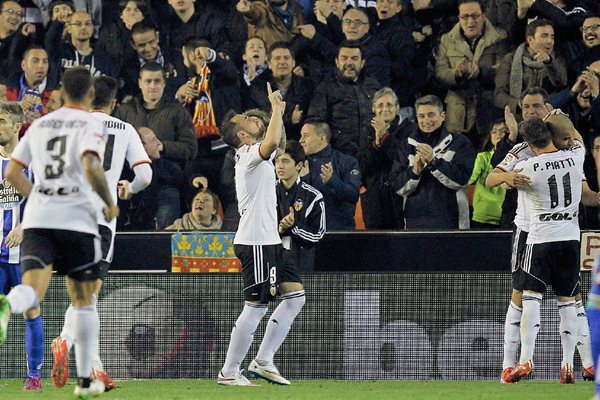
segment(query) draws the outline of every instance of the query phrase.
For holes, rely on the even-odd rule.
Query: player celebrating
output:
[[[23,237],[21,221],[24,206],[23,197],[11,186],[0,189],[0,206],[3,210],[2,217],[2,233],[3,243],[0,249],[0,294],[7,294],[11,288],[21,283],[21,266],[19,262],[20,246]],[[28,371],[23,390],[41,390],[40,370],[43,359],[43,324],[39,306],[25,312],[25,335]],[[11,154],[18,141],[19,134],[24,118],[23,112],[17,103],[0,102],[0,160],[2,164],[1,175],[10,159]]]
[[[250,386],[254,385],[240,372],[240,366],[251,345],[254,333],[260,321],[267,311],[268,303],[279,291],[282,301],[270,318],[264,337],[256,357],[248,367],[252,374],[277,384],[290,385],[289,381],[283,378],[273,363],[274,354],[286,338],[293,321],[304,305],[305,299],[304,289],[296,271],[282,263],[282,246],[278,231],[277,207],[275,186],[276,180],[273,163],[278,145],[282,142],[283,116],[285,104],[279,91],[272,92],[270,84],[266,84],[273,113],[264,137],[260,142],[260,126],[257,119],[242,115],[236,115],[223,124],[221,131],[224,141],[238,150],[235,155],[235,180],[239,211],[241,218],[234,242],[235,255],[241,260],[244,285],[245,305],[233,328],[225,362],[216,382],[223,385]]]
[[[517,199],[517,208],[514,221],[515,229],[513,233],[511,265],[513,287],[510,304],[507,311],[505,323],[503,368],[501,376],[501,383],[515,383],[509,378],[515,366],[515,361],[520,341],[520,326],[522,314],[522,296],[521,261],[525,250],[529,228],[529,217],[526,213],[523,194],[519,191]],[[516,189],[525,189],[531,184],[530,179],[515,168],[518,163],[535,156],[528,143],[524,142],[515,145],[504,159],[489,175],[486,182],[490,186],[503,184]],[[588,324],[580,294],[577,294],[578,334],[578,349],[584,366],[583,371],[583,376],[585,380],[593,379],[594,371],[589,345],[590,340]],[[566,115],[558,113],[547,122],[551,127],[552,140],[557,149],[569,149],[577,140],[581,143],[581,137]],[[588,206],[598,206],[598,195],[590,189],[586,182],[583,182],[582,203]],[[514,129],[519,129],[511,113],[507,113],[507,123],[513,125]]]
[[[567,150],[558,150],[552,142],[550,130],[542,120],[537,118],[523,122],[520,127],[520,132],[536,156],[516,165],[522,168],[522,174],[530,178],[530,185],[522,191],[527,212],[529,216],[530,229],[522,262],[521,285],[523,289],[523,314],[521,320],[521,352],[520,361],[510,375],[510,381],[515,382],[533,371],[534,366],[532,361],[536,338],[540,325],[540,305],[547,285],[551,284],[556,295],[560,318],[560,333],[563,350],[563,358],[561,366],[561,383],[574,383],[573,359],[578,337],[571,332],[577,332],[577,317],[575,296],[579,291],[579,245],[580,233],[577,216],[581,198],[585,149],[578,142]],[[548,121],[561,116],[549,116]]]
[[[100,156],[104,153],[105,135],[104,126],[88,112],[94,97],[93,80],[88,70],[83,67],[75,67],[66,71],[63,77],[63,87],[66,105],[58,110],[34,121],[27,133],[15,149],[6,170],[6,178],[22,195],[29,198],[25,208],[23,223],[22,265],[23,271],[22,284],[15,286],[7,296],[0,295],[0,344],[5,341],[10,313],[22,313],[35,307],[43,300],[54,268],[60,274],[67,275],[67,288],[75,313],[73,327],[78,378],[74,393],[80,398],[102,393],[105,387],[101,381],[92,379],[92,360],[97,342],[99,322],[93,307],[93,294],[98,284],[100,253],[100,242],[96,217],[96,204],[93,198],[92,190],[99,194],[106,205],[104,212],[107,222],[118,216],[118,207],[114,204],[107,186]],[[22,172],[29,164],[36,179],[33,185]]]
[[[133,126],[118,119],[110,116],[116,104],[116,98],[118,83],[115,79],[107,76],[101,76],[94,80],[95,96],[93,103],[93,116],[100,120],[106,128],[107,140],[103,160],[103,166],[113,202],[117,203],[117,186],[124,196],[128,197],[142,190],[150,183],[152,176],[151,162],[143,146],[140,138]],[[66,384],[68,376],[68,355],[73,343],[74,336],[73,325],[74,313],[75,309],[71,303],[65,314],[65,320],[61,335],[53,340],[52,345],[54,360],[51,377],[54,386],[61,388]],[[93,302],[94,311],[97,315],[97,298],[101,288],[102,281],[106,278],[113,254],[114,239],[116,230],[116,218],[107,223],[100,212],[98,216],[99,231],[101,238],[102,257],[100,265],[99,285],[94,289]],[[105,373],[99,354],[99,348],[97,344],[93,362],[93,375],[103,382],[107,391],[116,387],[116,383]],[[132,182],[126,181],[118,182],[126,159],[135,174],[135,178]],[[101,210],[101,199],[97,199],[99,203],[98,209]]]

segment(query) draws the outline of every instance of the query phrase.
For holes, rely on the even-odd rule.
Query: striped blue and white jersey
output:
[[[5,243],[5,237],[21,222],[25,203],[23,196],[5,179],[5,170],[10,160],[9,158],[4,158],[0,156],[2,184],[0,188],[0,222],[2,225],[2,240],[0,248],[0,263],[19,264],[20,256],[20,245],[9,249]],[[28,169],[24,169],[24,173],[31,179]]]

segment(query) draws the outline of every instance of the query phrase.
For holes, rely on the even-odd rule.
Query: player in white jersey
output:
[[[119,211],[112,199],[106,183],[101,159],[105,144],[105,130],[103,124],[89,113],[94,94],[93,79],[85,67],[76,67],[66,71],[63,77],[63,87],[66,105],[58,110],[36,120],[15,149],[6,170],[6,177],[23,196],[28,197],[22,224],[24,230],[21,259],[23,270],[22,284],[14,287],[7,296],[0,296],[0,344],[5,340],[10,313],[21,313],[37,306],[45,296],[53,270],[67,276],[67,290],[75,309],[74,328],[76,361],[78,376],[75,395],[82,398],[103,393],[104,385],[98,380],[92,380],[92,360],[97,340],[99,321],[93,307],[93,293],[98,284],[100,248],[94,192],[98,193],[106,205],[104,212],[107,222],[116,217]],[[36,178],[33,185],[22,172],[28,166]]]
[[[16,189],[4,180],[4,173],[12,152],[19,140],[19,133],[25,117],[18,103],[12,103],[0,102],[0,180],[4,181],[0,192],[0,219],[2,243],[0,247],[0,294],[7,294],[11,288],[21,283],[20,246],[23,234],[21,223],[23,209],[25,204],[24,199]],[[41,390],[40,370],[43,359],[44,346],[43,323],[39,306],[25,312],[25,340],[28,370],[24,385],[22,390]],[[28,170],[26,175],[30,176]]]
[[[524,196],[519,192],[517,198],[517,210],[514,221],[515,227],[513,235],[511,265],[513,286],[511,300],[506,315],[505,323],[503,368],[501,376],[501,383],[514,383],[509,378],[516,364],[517,354],[520,343],[520,324],[522,311],[521,262],[526,246],[529,229],[529,218],[524,202]],[[487,184],[492,186],[504,184],[511,188],[523,189],[529,186],[531,180],[520,172],[520,168],[514,169],[517,164],[536,155],[526,142],[516,144],[503,160],[488,177]],[[578,342],[577,346],[583,365],[582,375],[585,380],[591,380],[594,376],[593,360],[591,356],[589,328],[581,296],[577,293],[578,335]],[[553,143],[559,149],[569,149],[577,140],[581,143],[581,137],[566,115],[551,117],[550,124],[556,128],[551,129]],[[598,206],[598,197],[596,192],[591,191],[587,183],[583,181],[582,203],[588,206]],[[559,119],[560,124],[551,124]]]
[[[560,384],[574,383],[573,361],[577,338],[578,322],[575,296],[580,292],[579,275],[579,245],[580,233],[578,219],[579,204],[581,200],[585,148],[578,142],[568,150],[558,150],[551,140],[551,133],[545,122],[537,118],[521,123],[520,132],[537,156],[520,163],[515,167],[522,169],[522,174],[530,178],[530,185],[522,190],[529,219],[529,233],[521,266],[520,285],[523,290],[522,302],[523,308],[520,331],[521,335],[521,353],[519,362],[510,374],[510,381],[515,382],[534,371],[534,365],[532,360],[537,335],[540,325],[540,305],[547,286],[551,284],[556,295],[560,318],[560,332],[563,355]]]
[[[113,202],[117,204],[117,190],[119,183],[125,196],[129,196],[142,190],[150,183],[152,176],[151,161],[144,148],[138,134],[132,125],[110,116],[116,104],[115,98],[117,93],[118,83],[115,79],[107,76],[103,76],[94,79],[95,97],[93,103],[93,116],[103,123],[107,134],[105,150],[103,156],[103,166]],[[65,314],[65,320],[60,336],[53,340],[52,347],[54,358],[52,377],[53,384],[57,387],[62,387],[66,384],[68,376],[68,355],[73,344],[73,326],[74,308],[71,304]],[[99,284],[94,291],[94,309],[97,314],[96,304],[102,282],[105,278],[112,260],[114,241],[116,229],[116,219],[106,222],[101,212],[102,206],[102,200],[96,196],[98,204],[98,221],[102,255],[100,266]],[[97,346],[93,361],[93,375],[104,383],[106,392],[116,387],[116,383],[105,373],[99,354],[99,346]],[[135,173],[135,178],[132,182],[126,181],[118,182],[126,160]]]
[[[274,355],[285,339],[295,318],[305,303],[304,289],[300,278],[292,265],[287,264],[283,258],[283,249],[278,231],[276,188],[276,177],[273,161],[281,144],[283,126],[282,115],[286,107],[280,91],[272,92],[270,84],[266,84],[273,113],[264,137],[260,141],[261,131],[257,118],[240,115],[227,118],[221,129],[221,135],[227,144],[237,149],[235,156],[235,178],[239,212],[242,217],[234,241],[235,255],[241,260],[244,285],[245,305],[233,328],[225,362],[219,373],[217,382],[222,385],[247,386],[254,385],[240,372],[240,366],[252,343],[254,332],[267,310],[269,302],[279,293],[282,301],[270,317],[265,333],[256,357],[249,365],[250,373],[276,384],[289,385],[289,381],[281,376],[273,361]]]

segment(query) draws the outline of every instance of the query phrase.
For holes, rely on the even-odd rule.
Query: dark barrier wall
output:
[[[307,302],[275,360],[283,374],[291,379],[498,379],[501,370],[503,321],[510,295],[510,276],[506,273],[473,272],[469,273],[323,273],[306,276]],[[241,276],[234,274],[111,273],[98,302],[101,322],[101,352],[106,370],[116,378],[166,377],[215,378],[224,359],[231,328],[243,305]],[[554,297],[549,294],[542,303],[542,325],[536,348],[536,379],[558,379],[561,355],[558,313]],[[46,349],[43,375],[48,378],[51,365],[50,342],[60,332],[64,312],[68,304],[62,278],[54,277],[43,307],[46,336]],[[26,372],[23,339],[24,325],[21,316],[12,316],[7,343],[0,350],[0,378],[22,378]],[[254,344],[243,368],[256,353],[267,319],[266,317],[256,333]],[[584,294],[589,289],[590,277],[587,272],[583,276]],[[71,370],[74,377],[74,357],[70,357]],[[576,357],[577,377],[581,367]],[[372,269],[383,267],[370,262]]]
[[[328,233],[318,246],[315,267],[316,272],[337,271],[341,272],[362,271],[509,271],[510,263],[511,233],[494,231],[448,231],[446,232],[374,232]],[[170,270],[171,263],[170,232],[153,232],[151,233],[122,233],[117,235],[112,269],[137,270]]]

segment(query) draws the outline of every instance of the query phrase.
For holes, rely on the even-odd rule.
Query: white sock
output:
[[[577,344],[577,348],[584,368],[588,368],[593,365],[593,360],[591,352],[591,341],[589,324],[583,303],[581,300],[576,302],[576,308],[578,324]]]
[[[263,365],[272,365],[274,356],[277,351],[287,336],[293,322],[305,303],[305,292],[302,290],[295,292],[291,292],[284,295],[280,304],[275,310],[269,319],[263,339],[255,359]]]
[[[510,367],[514,367],[517,359],[517,353],[520,342],[520,328],[523,309],[511,301],[507,310],[504,329],[504,356],[502,370]]]
[[[74,318],[74,308],[72,304],[70,304],[65,313],[64,322],[62,330],[60,334],[60,337],[67,341],[67,348],[69,353],[74,343],[74,336],[75,338],[74,329],[74,324],[73,326]]]
[[[522,314],[520,331],[521,337],[521,348],[520,363],[523,364],[532,359],[535,348],[535,343],[540,327],[540,308],[543,295],[539,293],[528,292],[523,294],[522,301],[523,310]]]
[[[88,306],[74,307],[73,329],[75,336],[75,352],[77,372],[79,378],[87,378],[91,376],[92,360],[98,338],[97,335],[99,324],[97,314],[94,310],[93,305]]]
[[[38,295],[36,291],[32,286],[24,284],[19,284],[11,289],[11,290],[7,296],[7,300],[9,304],[11,312],[15,314],[21,314],[27,311],[32,308],[36,307],[39,303]]]
[[[565,302],[557,302],[560,318],[560,323],[559,327],[563,354],[563,365],[567,363],[573,366],[573,361],[575,349],[577,344],[578,328],[578,319],[575,305],[575,301],[569,301]]]
[[[99,324],[98,327],[97,338],[94,355],[92,361],[92,368],[103,371],[104,370],[102,360],[101,362],[99,351],[99,338],[100,332],[99,328],[100,326]],[[99,323],[100,324],[98,311],[97,306],[97,296],[93,294],[93,302],[94,312],[95,312],[98,319]]]
[[[232,329],[230,342],[222,372],[226,376],[233,376],[240,370],[240,366],[248,351],[252,343],[254,335],[258,325],[268,309],[268,304],[257,304],[246,302],[242,311]]]

